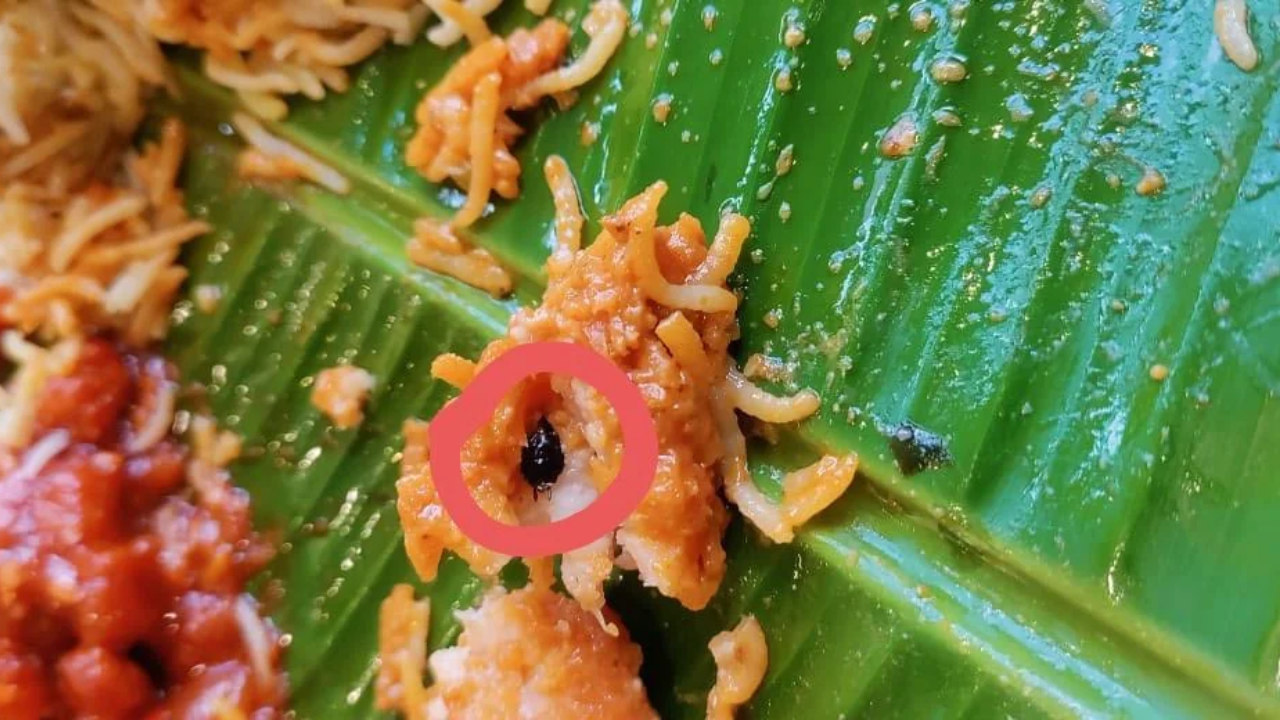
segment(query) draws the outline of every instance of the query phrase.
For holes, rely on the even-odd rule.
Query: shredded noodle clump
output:
[[[579,249],[582,218],[572,181],[560,160],[554,158],[546,168],[558,206],[557,229],[560,245],[547,262],[548,286],[540,306],[516,312],[505,336],[490,344],[475,364],[453,354],[437,358],[432,369],[436,376],[464,388],[476,371],[519,343],[554,341],[583,344],[617,364],[641,390],[658,431],[660,453],[654,485],[635,512],[616,531],[560,558],[565,589],[587,609],[599,615],[604,606],[603,583],[614,566],[637,569],[644,582],[693,609],[703,608],[715,593],[724,574],[725,555],[720,541],[728,519],[720,489],[770,538],[785,543],[799,526],[843,493],[854,477],[856,456],[830,456],[785,478],[782,503],[775,503],[756,487],[747,469],[745,440],[736,416],[739,411],[767,422],[796,422],[817,410],[819,398],[808,390],[791,397],[773,397],[748,382],[734,367],[727,349],[737,336],[736,297],[725,285],[751,229],[743,216],[726,214],[710,247],[698,220],[685,214],[669,225],[658,225],[658,209],[667,186],[657,182],[603,221],[603,231],[587,249]],[[622,459],[619,422],[605,399],[589,385],[568,377],[533,376],[513,388],[461,453],[462,475],[482,509],[501,522],[529,525],[561,520],[591,504],[610,485]],[[431,478],[427,425],[415,421],[408,423],[398,505],[409,554],[420,574],[430,580],[445,549],[458,553],[479,574],[492,577],[510,560],[472,542],[456,528],[440,502]],[[564,470],[549,493],[537,493],[521,475],[521,444],[543,418],[557,430],[565,459]]]

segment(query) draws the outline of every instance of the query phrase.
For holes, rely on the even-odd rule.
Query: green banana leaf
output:
[[[417,100],[459,54],[423,43],[384,51],[359,69],[351,92],[317,103],[299,102],[276,131],[338,167],[356,186],[347,198],[298,184],[247,185],[234,175],[233,97],[201,79],[195,57],[180,59],[183,96],[170,107],[193,125],[187,201],[217,229],[188,250],[191,285],[219,285],[225,299],[208,315],[181,301],[168,345],[189,379],[206,384],[214,412],[248,441],[236,477],[252,491],[262,524],[282,532],[282,553],[265,581],[284,589],[273,613],[292,641],[287,659],[299,718],[369,718],[378,604],[395,582],[417,581],[402,551],[393,498],[403,419],[430,416],[451,394],[428,377],[431,358],[445,350],[474,356],[518,303],[537,301],[553,212],[538,169],[549,154],[566,156],[594,219],[655,179],[672,185],[663,213],[691,212],[710,226],[725,206],[747,213],[755,227],[734,286],[743,289],[741,358],[763,351],[797,363],[792,388],[813,387],[825,398],[820,416],[752,449],[755,479],[773,493],[782,474],[825,449],[857,450],[864,460],[856,489],[784,547],[735,522],[729,531],[730,573],[711,608],[693,615],[623,576],[609,596],[646,652],[643,673],[653,702],[665,717],[701,717],[715,670],[705,642],[747,612],[759,616],[770,644],[770,672],[745,717],[1280,717],[1280,120],[1280,9],[1254,1],[1251,29],[1264,61],[1247,75],[1221,56],[1208,3],[1183,0],[1026,0],[907,4],[877,0],[630,0],[636,33],[571,110],[533,112],[518,153],[526,170],[519,202],[500,202],[475,235],[517,274],[517,295],[503,302],[408,264],[402,250],[415,216],[449,214],[461,194],[423,181],[400,160]],[[366,423],[356,431],[335,431],[308,404],[310,377],[343,358],[369,369],[379,380]],[[482,586],[454,559],[433,585],[432,647],[451,643],[459,631],[449,609],[470,605]],[[880,135],[905,115],[920,129],[916,151],[898,160],[881,156]],[[935,82],[930,65],[940,57],[964,59],[967,80]],[[1168,187],[1151,197],[1134,190],[1147,167],[1162,172]],[[512,1],[493,20],[504,31],[533,20]],[[583,16],[584,0],[556,0],[555,14]],[[673,107],[666,124],[654,120],[651,104],[664,95]],[[599,124],[598,141],[582,143],[583,123]],[[786,150],[795,167],[779,176],[777,158]],[[783,41],[792,25],[805,35],[797,47]]]

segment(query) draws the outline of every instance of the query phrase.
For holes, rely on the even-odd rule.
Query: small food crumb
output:
[[[1151,379],[1157,382],[1162,382],[1167,379],[1170,373],[1169,368],[1163,364],[1153,364],[1149,370],[1149,375]]]
[[[212,314],[217,308],[222,298],[222,292],[220,286],[209,284],[196,285],[194,292],[195,296],[195,304],[198,310],[204,314]]]
[[[1227,57],[1242,70],[1247,72],[1253,70],[1258,64],[1259,54],[1249,32],[1248,21],[1248,10],[1245,0],[1217,0],[1214,13],[1214,21],[1215,33]]]
[[[1156,169],[1148,166],[1144,169],[1143,174],[1136,186],[1136,192],[1143,197],[1156,195],[1165,189],[1166,185],[1166,180],[1162,173]]]
[[[645,40],[645,45],[647,49],[654,49],[658,42],[658,38],[655,32],[651,32],[646,35]]]
[[[774,382],[790,382],[793,378],[793,369],[781,358],[754,353],[747,360],[743,367],[743,373],[750,379],[762,379]]]
[[[723,51],[717,48],[712,50],[709,56],[710,63],[714,66],[718,66],[723,60]]]
[[[669,120],[672,108],[672,96],[667,93],[663,93],[655,99],[652,110],[654,119],[658,122],[665,125]]]
[[[919,140],[919,132],[914,118],[910,114],[902,116],[885,132],[880,141],[879,148],[882,155],[887,158],[894,159],[905,157],[914,150]]]
[[[779,217],[784,224],[790,220],[792,213],[792,209],[789,202],[784,201],[780,205],[778,213]]]
[[[791,170],[794,164],[794,144],[787,144],[780,152],[775,164],[775,172],[779,177],[787,175]]]
[[[1013,122],[1018,123],[1024,122],[1028,120],[1034,115],[1034,111],[1025,95],[1019,93],[1015,93],[1007,98],[1005,104],[1007,110]]]
[[[598,139],[600,131],[600,127],[599,123],[595,122],[584,121],[581,126],[580,137],[581,145],[586,146],[593,145]]]
[[[763,322],[769,329],[775,329],[779,326],[781,319],[781,311],[775,308],[766,312],[763,318]]]
[[[785,46],[793,49],[804,43],[806,38],[804,30],[799,26],[795,24],[789,24],[784,32],[783,39]]]
[[[768,665],[768,650],[765,636],[759,623],[754,616],[747,615],[733,630],[721,632],[711,639],[709,646],[716,665],[716,680],[708,696],[706,716],[708,720],[732,720],[737,707],[747,702],[753,696],[763,680]]]
[[[935,122],[946,127],[958,127],[962,125],[962,121],[959,115],[951,109],[943,108],[934,112],[932,116]]]
[[[1052,196],[1052,191],[1050,187],[1046,186],[1040,186],[1034,190],[1031,196],[1030,201],[1031,206],[1036,209],[1043,208]]]
[[[681,141],[684,143],[690,143],[693,139],[693,135],[691,131],[686,129],[681,134]]]
[[[850,50],[842,47],[836,50],[836,57],[837,63],[842,70],[851,66],[852,62],[852,54]]]
[[[375,383],[373,375],[361,368],[349,365],[342,365],[323,370],[317,375],[311,398],[312,405],[323,413],[340,429],[350,429],[360,424],[364,420],[363,408]]]
[[[776,73],[774,84],[776,89],[781,92],[790,92],[793,88],[792,74],[790,67],[783,67]]]
[[[930,68],[931,77],[938,83],[957,83],[964,80],[967,76],[967,66],[957,58],[947,57],[935,59]]]
[[[1110,306],[1113,312],[1118,313],[1124,313],[1126,310],[1126,304],[1121,300],[1117,298],[1111,301]]]
[[[670,27],[673,19],[673,11],[668,7],[662,11],[659,17],[660,24],[664,27]]]
[[[928,32],[932,27],[934,19],[932,9],[923,3],[918,3],[913,5],[910,11],[911,22],[914,29],[920,32]]]

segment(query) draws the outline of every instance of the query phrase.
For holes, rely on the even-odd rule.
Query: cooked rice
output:
[[[764,634],[758,621],[752,616],[745,616],[733,630],[719,633],[708,644],[716,665],[716,679],[707,699],[707,720],[733,720],[735,709],[750,700],[763,680],[767,667],[768,650]]]
[[[653,489],[618,530],[561,557],[561,576],[568,591],[586,610],[598,614],[604,606],[603,584],[613,567],[635,567],[644,582],[693,609],[702,608],[714,594],[723,575],[725,558],[720,542],[728,519],[719,492],[722,486],[750,520],[776,541],[790,541],[795,529],[842,494],[854,477],[855,456],[832,456],[787,477],[781,504],[772,502],[753,484],[746,463],[746,444],[735,413],[740,411],[768,422],[794,422],[815,412],[820,402],[809,390],[788,398],[772,397],[749,383],[731,364],[727,346],[737,336],[736,297],[725,285],[751,228],[744,217],[727,214],[710,248],[699,222],[686,214],[666,228],[657,226],[658,205],[667,188],[659,182],[603,221],[604,231],[588,249],[578,249],[582,218],[572,180],[558,161],[546,167],[556,202],[558,247],[547,262],[548,286],[540,306],[516,313],[505,337],[489,345],[476,364],[449,354],[433,362],[432,374],[464,388],[476,371],[518,343],[556,341],[580,343],[611,359],[642,388],[659,433],[660,457]],[[499,521],[531,525],[565,518],[593,502],[612,481],[621,462],[620,427],[608,402],[591,387],[571,379],[540,376],[519,383],[495,409],[491,420],[462,449],[463,476],[481,506]],[[443,550],[453,550],[483,576],[494,576],[509,560],[469,541],[454,525],[440,503],[431,480],[426,425],[412,422],[408,427],[398,505],[410,557],[425,580],[434,577]],[[556,428],[565,454],[565,468],[550,493],[538,496],[520,474],[520,450],[527,433],[543,417]]]
[[[351,83],[346,68],[365,59],[388,42],[406,46],[419,35],[430,11],[416,0],[147,0],[142,3],[143,23],[161,40],[206,50],[204,70],[212,80],[235,91],[254,113],[270,119],[282,119],[289,110],[283,98],[298,94],[319,100],[330,91],[344,92]]]
[[[489,591],[477,608],[456,613],[464,628],[455,646],[435,651],[428,660],[434,683],[428,688],[422,688],[427,606],[413,601],[411,588],[398,586],[382,606],[380,644],[382,663],[377,684],[378,708],[402,711],[410,720],[448,718],[479,720],[518,718],[596,718],[600,720],[639,720],[658,717],[648,702],[639,673],[642,658],[640,648],[621,632],[614,636],[603,630],[592,614],[541,584],[508,593],[500,588]]]

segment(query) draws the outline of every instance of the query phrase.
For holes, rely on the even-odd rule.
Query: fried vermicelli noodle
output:
[[[743,217],[727,213],[710,247],[699,222],[686,214],[667,226],[657,224],[659,204],[667,189],[661,182],[650,187],[602,222],[604,230],[587,249],[578,249],[582,220],[571,179],[558,162],[547,167],[558,209],[557,234],[561,244],[547,262],[548,286],[540,306],[515,313],[506,336],[492,343],[475,363],[451,354],[436,359],[432,374],[463,387],[478,370],[518,343],[556,341],[583,344],[611,360],[641,389],[658,431],[660,454],[654,486],[637,509],[616,531],[561,557],[561,577],[570,595],[597,617],[604,607],[603,583],[614,566],[637,569],[643,582],[695,609],[705,606],[720,585],[726,559],[720,541],[729,517],[719,494],[722,487],[745,515],[773,540],[790,541],[794,529],[838,497],[852,481],[857,462],[854,456],[829,456],[786,477],[782,503],[774,502],[755,486],[746,467],[745,440],[735,414],[741,412],[767,422],[793,422],[817,410],[817,396],[807,391],[786,399],[769,395],[748,382],[734,367],[727,350],[737,335],[736,297],[725,284],[751,228]],[[516,524],[538,524],[562,519],[588,506],[609,486],[621,462],[620,428],[610,405],[590,386],[569,378],[533,376],[514,387],[461,452],[462,474],[480,506],[498,521]],[[471,542],[451,522],[432,485],[426,424],[406,425],[406,444],[398,505],[411,558],[422,577],[430,580],[445,549],[459,554],[482,576],[494,576],[509,560]],[[551,492],[539,496],[521,474],[521,443],[543,418],[557,429],[566,463]]]
[[[130,344],[143,345],[163,336],[167,328],[169,307],[187,272],[177,261],[182,244],[209,230],[206,222],[189,219],[176,182],[186,143],[183,125],[172,119],[163,126],[158,139],[137,152],[127,152],[113,182],[93,180],[82,188],[68,193],[52,192],[44,186],[21,182],[9,183],[0,199],[0,323],[53,339],[100,331],[115,331]]]
[[[428,8],[418,0],[142,0],[143,16],[147,29],[165,42],[181,44],[205,50],[204,71],[210,79],[237,92],[245,105],[260,116],[277,120],[287,115],[286,97],[299,94],[317,101],[331,92],[344,92],[351,82],[346,68],[365,59],[387,43],[408,44],[419,34],[428,16]]]
[[[509,113],[529,109],[551,95],[567,102],[571,92],[598,75],[623,40],[628,20],[627,10],[616,0],[599,0],[593,4],[582,26],[591,42],[578,59],[561,66],[570,40],[570,28],[559,20],[546,19],[530,30],[519,29],[506,38],[491,36],[481,17],[454,0],[432,0],[429,4],[444,16],[454,18],[473,46],[420,102],[414,115],[419,127],[406,149],[406,162],[433,183],[449,181],[466,190],[466,200],[448,224],[429,219],[420,220],[408,252],[414,262],[500,296],[510,291],[511,281],[505,270],[485,251],[472,249],[459,235],[483,216],[492,193],[509,200],[519,196],[520,165],[511,148],[524,132]]]
[[[118,151],[129,140],[145,112],[144,102],[152,89],[165,83],[164,60],[157,43],[133,21],[134,9],[128,0],[26,0],[7,3],[0,11],[0,179],[7,187],[18,181],[37,185],[54,194],[68,192],[98,172],[110,173]]]

